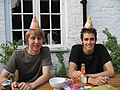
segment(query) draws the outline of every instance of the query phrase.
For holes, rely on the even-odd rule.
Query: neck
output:
[[[28,49],[29,50],[27,50],[30,55],[38,55],[40,52],[40,50],[36,51],[32,51]]]
[[[83,52],[87,55],[89,55],[93,53],[94,49],[90,50],[85,50],[83,47]]]

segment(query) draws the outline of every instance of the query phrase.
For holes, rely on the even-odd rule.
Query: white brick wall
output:
[[[103,34],[102,31],[106,26],[112,34],[116,36],[120,44],[120,4],[120,0],[87,0],[87,15],[90,15],[92,19],[94,27],[97,29],[98,35],[98,43],[102,43],[102,41],[106,40],[106,35]],[[72,45],[79,43],[79,32],[80,32],[83,25],[83,18],[82,4],[79,2],[82,0],[67,0],[67,8],[66,6],[67,12],[67,36],[68,40],[67,44],[70,49],[71,49]],[[5,34],[4,36],[5,31],[5,27],[4,14],[4,0],[0,0],[0,10],[1,8],[0,15],[0,42],[4,41],[5,39]],[[65,53],[65,62],[67,63],[69,55],[69,53]],[[55,54],[53,52],[52,54],[52,61],[55,62],[56,60]]]
[[[106,26],[108,28],[111,33],[117,36],[119,43],[120,41],[120,35],[119,37],[120,31],[119,33],[120,25],[120,18],[119,20],[120,14],[120,0],[88,0],[87,5],[87,15],[90,15],[92,18],[93,24],[96,29],[97,29],[98,35],[98,43],[100,43],[104,40],[106,36],[102,33],[102,28],[103,30]],[[68,43],[69,47],[71,48],[72,45],[78,43],[79,43],[79,33],[82,27],[83,23],[82,16],[83,18],[82,9],[82,3],[81,5],[80,0],[67,0],[67,30],[68,34],[67,32]],[[4,37],[5,32],[4,9],[4,0],[0,0],[0,10],[1,8],[0,15],[0,41],[5,40],[5,35]],[[99,37],[102,35],[104,37]]]
[[[0,43],[5,41],[5,25],[4,12],[4,0],[0,0]]]
[[[68,29],[67,27],[68,33],[67,32],[68,36],[67,39],[68,37],[68,44],[71,49],[71,47],[72,45],[78,43],[79,43],[79,33],[83,25],[83,21],[82,18],[83,20],[82,14],[83,16],[82,11],[83,13],[82,8],[82,4],[80,4],[80,0],[67,0],[67,25]]]
[[[108,28],[109,31],[118,38],[119,43],[120,41],[120,18],[119,20],[120,16],[120,0],[87,0],[87,15],[90,15],[92,19],[94,27],[97,29],[98,35],[98,43],[102,43],[102,41],[106,40],[106,35],[102,33],[102,31],[105,27]],[[82,27],[82,3],[81,5],[80,0],[68,0],[67,5],[68,3],[67,10],[67,15],[68,13],[67,17],[68,21],[67,19],[68,24],[67,22],[68,32],[68,45],[71,45],[68,47],[72,47],[70,46],[76,43],[79,43],[79,33]]]
[[[104,39],[105,41],[105,36],[102,32],[102,28],[103,30],[106,26],[110,32],[117,37],[119,42],[120,42],[120,30],[119,32],[120,28],[120,18],[119,20],[120,16],[120,7],[119,3],[120,5],[120,0],[88,0],[87,6],[88,10],[88,16],[89,14],[92,18],[94,26],[98,31],[98,42],[100,42],[101,43]]]

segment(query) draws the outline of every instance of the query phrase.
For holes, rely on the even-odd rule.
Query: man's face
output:
[[[29,50],[32,51],[36,52],[39,51],[42,46],[43,42],[43,38],[42,37],[38,37],[33,34],[31,34],[28,39],[29,46]]]
[[[81,41],[83,45],[83,51],[87,54],[91,54],[93,52],[95,43],[96,43],[95,36],[93,33],[83,33],[83,39]]]

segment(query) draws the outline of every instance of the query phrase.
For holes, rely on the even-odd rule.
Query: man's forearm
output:
[[[46,75],[48,76],[42,76],[40,77],[35,81],[30,84],[31,85],[33,89],[43,84],[49,80],[50,79],[50,75]]]
[[[102,77],[106,76],[110,77],[114,76],[114,73],[107,71],[103,71],[105,72],[102,72],[94,74],[89,74],[87,75],[91,77],[95,77],[104,76]]]
[[[2,83],[2,81],[7,80],[9,80],[5,77],[0,75],[0,86]]]

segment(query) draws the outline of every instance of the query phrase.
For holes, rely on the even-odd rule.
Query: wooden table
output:
[[[120,90],[120,74],[116,75],[115,76],[115,77],[110,78],[110,80],[108,82],[110,85],[118,89],[119,90]]]
[[[118,89],[119,90],[120,90],[120,74],[116,75],[108,80],[108,84],[109,84],[114,87]],[[50,86],[49,82],[46,83],[36,89],[37,90],[52,90],[54,89]],[[77,83],[81,85],[81,83],[78,83],[77,81]]]
[[[109,79],[108,84],[109,84],[114,87],[118,89],[119,90],[120,90],[120,74],[119,74],[117,75],[116,75],[113,77]],[[49,82],[48,82],[44,84],[35,89],[36,90],[52,90],[54,89],[50,86]],[[77,83],[81,85],[80,81],[79,83],[78,81]],[[0,90],[3,90],[1,88],[0,86]]]

